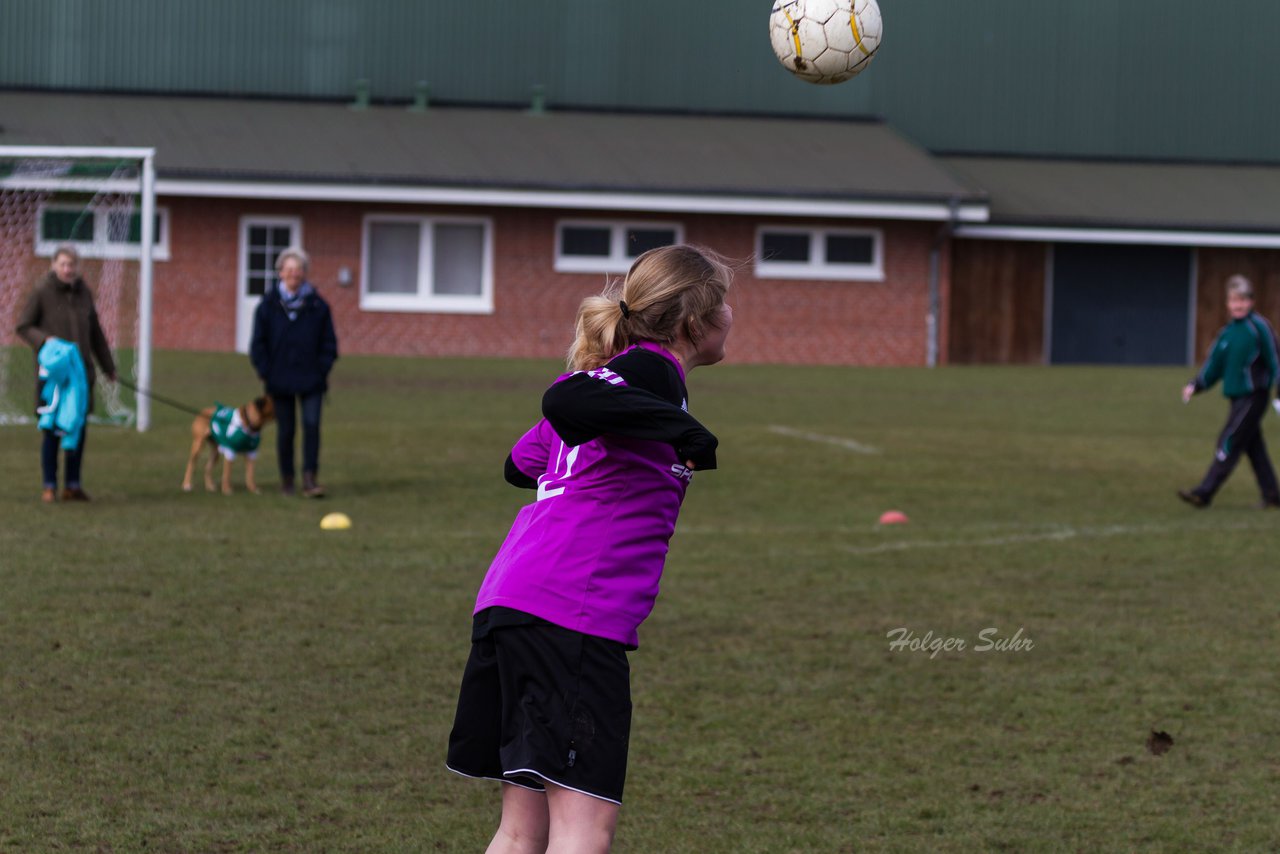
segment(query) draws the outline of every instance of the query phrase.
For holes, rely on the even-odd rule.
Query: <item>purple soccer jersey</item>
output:
[[[519,610],[572,630],[619,641],[632,648],[638,644],[637,628],[653,609],[669,543],[692,472],[685,467],[671,443],[606,434],[574,446],[567,445],[544,418],[519,439],[510,456],[520,471],[537,481],[537,500],[521,509],[480,588],[475,613],[496,605]],[[596,390],[626,388],[624,377],[606,367],[559,377],[589,377]],[[670,360],[683,381],[683,373],[670,354],[655,345],[639,345]]]

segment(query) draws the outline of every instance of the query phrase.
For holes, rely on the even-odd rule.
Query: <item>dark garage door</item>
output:
[[[1191,285],[1191,252],[1190,248],[1063,243],[1054,246],[1052,294],[1051,364],[1083,363],[1149,365],[1181,365],[1188,364],[1189,292]]]

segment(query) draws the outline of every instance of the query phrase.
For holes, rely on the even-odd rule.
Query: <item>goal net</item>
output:
[[[118,376],[134,387],[149,389],[151,264],[156,232],[152,149],[77,148],[0,146],[0,425],[35,423],[35,353],[14,330],[38,280],[49,272],[55,252],[63,245],[74,248],[80,258],[80,274],[90,287],[101,326],[115,358]],[[118,384],[108,383],[99,369],[92,421],[133,425],[144,431],[149,425],[149,400]]]

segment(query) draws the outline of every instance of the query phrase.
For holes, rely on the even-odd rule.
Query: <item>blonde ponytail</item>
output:
[[[601,366],[632,344],[644,340],[670,346],[681,335],[696,344],[715,321],[732,279],[732,268],[716,253],[703,248],[680,244],[649,250],[636,259],[624,280],[610,282],[601,295],[588,297],[581,303],[575,323],[575,340],[569,351],[567,365],[570,370],[588,370]]]
[[[568,356],[567,363],[570,370],[590,370],[604,364],[631,343],[622,328],[623,317],[618,300],[609,292],[618,288],[612,283],[604,294],[585,298],[579,308],[575,324],[575,339]]]

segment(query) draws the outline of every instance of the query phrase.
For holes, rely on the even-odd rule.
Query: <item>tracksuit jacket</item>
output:
[[[1252,310],[1246,317],[1229,322],[1220,333],[1194,383],[1197,393],[1210,388],[1221,379],[1225,398],[1236,398],[1267,390],[1280,376],[1280,359],[1277,355],[1276,336],[1269,323]]]

